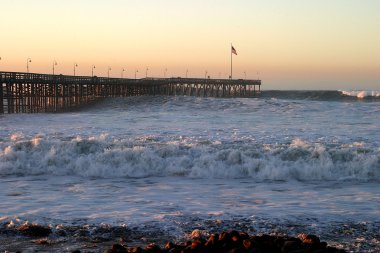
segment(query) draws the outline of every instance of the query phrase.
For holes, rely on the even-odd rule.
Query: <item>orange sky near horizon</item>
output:
[[[99,76],[106,76],[108,65],[112,68],[109,75],[120,78],[122,68],[127,69],[123,76],[133,78],[135,70],[139,70],[138,77],[145,77],[145,68],[149,67],[148,76],[162,77],[167,67],[167,76],[184,76],[188,68],[190,77],[203,77],[206,70],[211,78],[227,78],[230,71],[230,42],[236,48],[238,55],[233,57],[234,78],[244,78],[246,74],[249,79],[262,78],[264,89],[380,89],[380,14],[380,1],[373,0],[359,1],[352,0],[318,1],[295,0],[291,1],[211,0],[131,0],[127,1],[117,0],[1,0],[0,31],[0,71],[26,71],[26,58],[31,57],[30,72],[52,73],[52,61],[57,60],[56,73],[72,74],[74,61],[78,63],[77,75],[91,75],[91,66],[96,65],[95,74]]]

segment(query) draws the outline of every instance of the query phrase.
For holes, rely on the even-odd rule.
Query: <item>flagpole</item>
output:
[[[232,42],[230,46],[231,62],[231,66],[230,79],[232,79]]]

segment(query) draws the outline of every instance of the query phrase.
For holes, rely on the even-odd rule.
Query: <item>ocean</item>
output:
[[[295,236],[300,233],[312,233],[332,245],[354,252],[380,252],[380,91],[263,91],[258,98],[219,98],[148,96],[104,99],[96,104],[73,112],[37,114],[0,114],[0,217],[0,251],[20,246],[21,238],[10,239],[4,231],[25,223],[33,223],[52,227],[53,233],[48,237],[53,241],[62,241],[62,233],[66,235],[65,247],[68,252],[78,246],[83,239],[106,238],[114,229],[125,228],[138,238],[149,242],[155,238],[179,240],[187,237],[195,229],[207,234],[223,230],[236,229],[255,234],[264,233]],[[81,235],[72,232],[73,228],[80,228]]]

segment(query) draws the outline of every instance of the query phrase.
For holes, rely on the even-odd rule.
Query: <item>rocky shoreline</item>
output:
[[[186,242],[178,243],[168,242],[163,249],[155,244],[150,244],[144,247],[129,247],[119,244],[115,244],[111,247],[105,250],[104,253],[345,253],[345,250],[329,247],[326,242],[321,242],[318,236],[302,234],[297,238],[293,237],[285,237],[265,235],[255,236],[250,236],[246,233],[233,230],[228,232],[222,232],[219,234],[213,234],[207,238],[197,237]],[[82,253],[79,249],[76,253]]]
[[[206,235],[199,230],[194,230],[188,238],[180,242],[177,242],[169,237],[162,237],[153,243],[147,242],[143,244],[141,238],[136,239],[142,235],[134,235],[129,231],[122,231],[116,232],[107,240],[103,240],[95,236],[86,244],[71,244],[69,241],[61,240],[62,241],[49,239],[53,231],[51,228],[45,226],[24,224],[20,226],[2,230],[2,240],[1,246],[7,245],[4,239],[5,237],[19,237],[19,244],[8,244],[5,249],[0,249],[10,253],[17,252],[53,252],[94,253],[96,252],[105,253],[202,253],[264,253],[345,253],[345,250],[329,246],[326,242],[321,241],[317,236],[308,234],[300,234],[296,237],[283,236],[263,234],[259,235],[250,235],[245,232],[241,232],[234,230]],[[165,240],[169,241],[165,245]],[[80,233],[80,230],[74,232]]]

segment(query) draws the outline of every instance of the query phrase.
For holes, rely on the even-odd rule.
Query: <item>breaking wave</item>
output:
[[[268,98],[289,99],[315,100],[328,101],[354,101],[359,99],[361,100],[376,101],[380,101],[380,91],[348,91],[338,90],[336,91],[332,90],[328,90],[322,91],[324,90],[306,91],[294,90],[292,91],[269,90],[267,91],[263,91],[260,95],[260,97]]]
[[[363,98],[373,97],[374,98],[380,98],[380,91],[341,91],[343,95],[352,97]]]
[[[19,138],[12,136],[6,141],[0,143],[0,176],[59,175],[72,175],[86,177],[112,178],[123,177],[139,178],[143,177],[170,176],[201,178],[251,178],[258,181],[269,180],[298,180],[302,181],[339,180],[380,181],[380,149],[375,147],[367,147],[366,143],[338,144],[332,144],[312,143],[295,138],[291,143],[281,144],[261,144],[250,141],[242,142],[199,141],[189,138],[176,137],[169,141],[163,141],[153,136],[148,136],[132,139],[118,139],[102,135],[96,137],[83,138],[78,136],[64,139],[50,138],[42,136],[36,136],[31,139]]]

